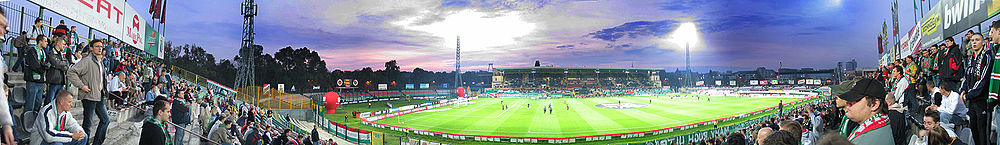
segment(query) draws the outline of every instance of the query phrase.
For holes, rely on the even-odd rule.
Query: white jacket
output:
[[[74,118],[70,111],[63,112],[59,112],[54,102],[46,105],[41,109],[42,111],[36,119],[34,128],[36,129],[32,136],[33,138],[38,137],[48,143],[57,142],[69,142],[74,141],[72,137],[73,132],[83,131],[82,126]]]

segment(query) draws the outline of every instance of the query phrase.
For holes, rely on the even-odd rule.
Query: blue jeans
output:
[[[110,122],[108,114],[107,108],[104,101],[104,97],[101,97],[101,100],[99,101],[82,100],[82,104],[84,109],[84,115],[83,128],[88,134],[91,130],[90,129],[92,124],[92,120],[95,113],[100,121],[98,125],[97,130],[94,134],[93,142],[92,145],[99,145],[103,144],[109,123]]]
[[[41,142],[41,144],[39,145],[86,145],[88,138],[86,135],[83,139],[75,141],[67,142],[55,142],[51,143],[45,142]]]
[[[26,82],[26,90],[24,98],[25,99],[25,103],[24,108],[25,108],[25,112],[30,111],[37,111],[39,110],[42,103],[42,96],[44,92],[43,92],[45,88],[45,84],[43,83],[30,82]],[[28,77],[30,76],[26,76],[24,77]]]
[[[48,104],[54,100],[54,98],[57,92],[64,89],[64,85],[49,84],[48,88],[46,91],[46,97],[45,104]]]
[[[175,135],[173,139],[174,139],[174,145],[183,145],[184,138],[185,132],[183,129],[184,127],[185,129],[187,125],[185,124],[175,124],[178,125],[174,127],[175,129]]]

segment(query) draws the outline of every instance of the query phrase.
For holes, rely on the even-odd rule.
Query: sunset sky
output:
[[[684,67],[684,47],[667,40],[670,34],[682,22],[695,22],[701,41],[692,46],[691,61],[695,71],[720,70],[742,70],[760,67],[775,68],[780,60],[785,67],[833,68],[838,61],[857,60],[862,67],[873,67],[877,60],[876,36],[883,21],[890,21],[889,1],[827,0],[683,0],[655,1],[643,0],[609,1],[574,0],[507,1],[463,0],[409,0],[387,1],[365,0],[326,1],[304,0],[258,0],[259,14],[256,18],[256,43],[265,47],[265,53],[272,53],[285,46],[296,48],[307,47],[320,53],[330,69],[352,70],[367,67],[382,69],[383,62],[396,59],[403,70],[411,70],[416,67],[436,71],[454,70],[456,37],[461,37],[463,68],[467,70],[484,70],[490,62],[497,67],[531,66],[535,60],[552,66],[650,67],[671,70]],[[242,18],[239,12],[241,0],[209,1],[168,0],[166,39],[177,44],[193,44],[202,46],[219,58],[231,59],[240,47]],[[904,33],[912,27],[914,16],[911,1],[900,1],[900,31]],[[140,13],[148,10],[149,0],[128,0]]]

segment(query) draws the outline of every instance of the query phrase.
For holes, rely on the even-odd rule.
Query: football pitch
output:
[[[470,100],[469,103],[452,105],[380,120],[375,122],[391,125],[426,130],[458,134],[523,137],[569,137],[621,133],[653,130],[733,116],[775,106],[781,101],[788,103],[800,98],[762,98],[707,96],[702,95],[698,98],[693,96],[671,98],[672,94],[658,96],[642,96],[582,98],[536,99],[510,98],[482,98]],[[550,103],[553,109],[552,113],[543,113],[543,108],[548,107]],[[629,107],[642,107],[631,109],[614,109],[618,106]],[[507,105],[507,110],[502,109],[501,103]]]

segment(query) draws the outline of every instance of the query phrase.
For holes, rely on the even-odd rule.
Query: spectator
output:
[[[69,29],[65,23],[64,20],[60,20],[59,23],[60,24],[56,26],[55,29],[52,34],[55,37],[65,37],[66,35],[69,31]]]
[[[105,87],[107,82],[104,78],[107,67],[102,65],[99,60],[103,59],[104,52],[103,48],[104,42],[98,38],[90,41],[88,48],[90,48],[90,54],[83,58],[84,61],[72,66],[67,73],[67,79],[75,86],[79,86],[79,91],[84,109],[84,130],[90,132],[91,123],[94,114],[96,114],[100,122],[93,138],[93,145],[99,145],[103,144],[109,122],[107,107],[105,103],[106,98],[102,94],[107,91]]]
[[[8,103],[8,101],[0,101],[0,128],[0,132],[2,132],[4,140],[1,142],[3,143],[12,145],[17,143],[14,138],[13,131],[13,127],[14,123],[12,114],[11,113],[13,109]],[[0,36],[6,36],[7,32],[8,25],[8,21],[6,19],[6,14],[4,9],[0,9]],[[7,88],[4,86],[8,86],[5,81],[0,81],[0,100],[8,100]],[[0,72],[5,74],[8,72],[7,67],[0,67]],[[0,37],[0,44],[5,41],[7,41],[5,37]],[[0,66],[7,66],[4,61],[0,61]],[[4,75],[0,75],[0,80],[5,80]],[[19,38],[24,38],[25,33],[23,32]],[[25,39],[25,47],[26,45],[26,37]],[[9,109],[2,109],[7,108]]]
[[[746,145],[747,143],[747,142],[741,133],[735,132],[731,133],[725,138],[725,141],[721,144],[724,145]],[[334,144],[331,142],[333,142],[331,138],[328,142],[330,144]]]
[[[43,35],[37,35],[37,44],[32,46],[32,50],[25,52],[26,61],[25,62],[28,69],[26,69],[24,79],[26,81],[25,104],[25,112],[37,111],[42,103],[42,95],[44,94],[45,84],[45,72],[47,71],[45,49],[48,43],[47,38]]]
[[[37,39],[40,38],[35,36],[44,35],[44,28],[42,24],[42,19],[40,18],[36,18],[34,21],[34,25],[32,25],[31,29],[28,34],[28,43],[29,47],[35,47],[30,45],[37,45]]]
[[[175,137],[179,140],[173,144],[177,145],[183,145],[182,139],[184,139],[185,132],[180,130],[183,130],[191,121],[191,117],[189,105],[187,99],[182,99],[185,97],[180,97],[183,93],[177,95],[179,96],[174,98],[173,99],[171,114],[177,114],[172,116],[172,120],[175,125],[175,130],[179,130],[175,133]]]
[[[290,131],[290,129],[284,129],[280,135],[273,140],[272,141],[270,144],[273,145],[282,145],[287,143],[288,141],[288,135]]]
[[[318,130],[318,125],[314,125],[313,127],[314,127],[311,132],[311,136],[310,136],[313,143],[314,144],[318,145],[319,143],[319,134],[317,128]]]
[[[816,145],[852,145],[854,144],[849,141],[843,136],[838,133],[833,132],[829,132],[822,135]]]
[[[803,128],[802,128],[801,124],[796,121],[790,120],[780,121],[780,128],[779,130],[787,131],[790,132],[793,137],[796,141],[797,142],[801,140],[801,136]]]
[[[885,97],[887,107],[888,106],[889,111],[886,114],[889,120],[896,120],[889,123],[892,129],[893,136],[899,136],[894,139],[895,144],[902,145],[906,144],[907,140],[903,137],[910,136],[907,133],[910,127],[906,125],[905,116],[904,111],[905,113],[905,108],[903,108],[901,104],[894,102],[896,101],[895,96],[896,95],[888,94]]]
[[[233,138],[230,134],[227,129],[212,129],[211,133],[210,134],[210,139],[223,145],[231,145],[235,142],[235,138]],[[221,127],[226,128],[232,127],[234,121],[230,120],[226,120],[222,122],[223,126]]]
[[[794,133],[784,130],[780,130],[773,133],[763,140],[762,145],[798,145],[799,140],[795,139],[794,134]]]
[[[940,126],[936,126],[929,130],[928,135],[928,144],[931,145],[964,145],[966,144],[957,139],[953,137],[949,137],[944,128]]]
[[[12,46],[16,48],[17,52],[17,58],[14,62],[12,69],[15,71],[22,71],[20,70],[23,66],[23,62],[24,54],[26,52],[26,48],[29,48],[28,41],[29,43],[27,32],[23,31],[21,31],[17,37],[15,37],[12,43]]]
[[[763,127],[765,128],[762,128],[757,131],[757,135],[756,140],[755,138],[757,144],[764,144],[764,140],[771,134],[773,130],[772,129],[768,127]]]
[[[77,44],[78,40],[78,35],[76,31],[77,26],[71,26],[70,31],[66,34],[68,35],[67,40],[68,40],[67,44]],[[75,51],[75,48],[73,47],[69,47],[73,49],[70,49]],[[74,51],[69,51],[72,52]]]
[[[971,42],[970,51],[975,55],[970,55],[967,59],[968,64],[964,76],[963,82],[960,89],[962,100],[966,100],[965,104],[968,108],[969,114],[970,127],[972,131],[975,144],[988,144],[989,132],[989,127],[988,123],[993,109],[991,105],[987,104],[988,92],[987,88],[993,60],[989,58],[995,56],[995,50],[984,49],[985,41],[982,34],[974,33],[971,36]]]
[[[72,107],[72,102],[73,96],[68,92],[64,90],[60,90],[57,94],[56,103],[47,104],[43,107],[41,112],[35,121],[37,131],[32,133],[32,140],[42,144],[58,144],[83,145],[87,143],[87,136],[81,127],[73,117],[70,111]]]
[[[929,110],[934,110],[938,111],[941,118],[940,122],[947,124],[952,124],[956,122],[960,122],[962,120],[960,116],[964,116],[966,109],[964,105],[959,103],[961,101],[959,95],[953,91],[952,87],[954,87],[951,81],[942,81],[939,89],[941,97],[940,106],[936,105],[931,105],[926,108]]]
[[[115,72],[117,73],[113,73],[111,79],[107,81],[107,89],[109,92],[112,108],[116,108],[122,103],[124,95],[123,94],[123,85],[124,87],[123,79],[125,79],[123,72]]]
[[[885,90],[880,86],[884,86],[881,82],[867,78],[859,80],[853,88],[847,92],[838,96],[847,102],[846,117],[853,121],[862,125],[849,133],[848,140],[855,144],[862,145],[892,145],[895,143],[891,140],[886,140],[893,137],[891,128],[888,124],[892,121],[884,114],[888,111],[883,97],[887,95]]]
[[[167,129],[168,119],[171,118],[171,106],[165,101],[156,101],[153,106],[153,112],[154,117],[146,120],[143,124],[142,129],[140,136],[139,143],[141,145],[167,145],[172,144],[173,141]]]
[[[963,56],[961,51],[957,45],[956,46],[953,37],[946,37],[945,40],[946,44],[944,48],[945,48],[939,56],[939,65],[944,67],[939,69],[939,75],[941,80],[952,80],[956,81],[961,79],[963,76],[964,69],[962,61]]]
[[[993,21],[990,27],[989,37],[991,41],[987,44],[985,49],[993,50],[1000,54],[1000,36],[1000,21]],[[988,96],[987,100],[988,106],[996,106],[998,102],[997,99],[998,93],[1000,93],[1000,77],[990,77],[989,86],[987,96]],[[1000,64],[1000,57],[996,57],[993,61],[991,72],[991,76],[995,74],[1000,74],[1000,66],[995,66]],[[995,123],[1000,122],[1000,111],[996,110],[1000,108],[995,108],[992,115],[994,116],[993,121]],[[998,137],[1000,137],[1000,129],[996,129],[996,133],[998,134]],[[1000,126],[1000,124],[996,124],[996,125]]]
[[[156,83],[153,88],[147,91],[145,95],[145,101],[147,102],[151,102],[155,100],[155,99],[159,97],[163,97],[163,96],[160,92],[160,88],[162,88],[163,84],[161,83]]]
[[[53,100],[56,94],[59,90],[63,90],[66,81],[65,78],[65,73],[69,67],[69,62],[66,57],[67,57],[65,52],[66,48],[66,39],[62,37],[55,37],[53,43],[53,49],[49,51],[47,59],[47,63],[51,66],[45,74],[46,75],[45,79],[47,84],[49,85],[47,91],[47,97],[45,101],[46,105],[52,100]]]

